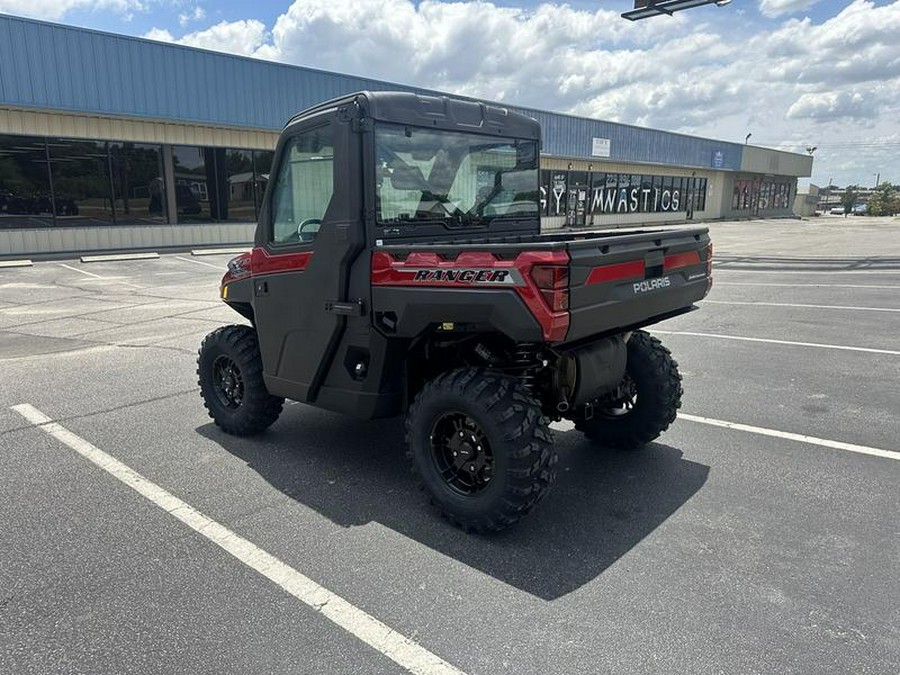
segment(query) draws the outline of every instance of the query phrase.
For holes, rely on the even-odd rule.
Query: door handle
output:
[[[364,315],[364,302],[361,298],[356,301],[344,303],[345,302],[325,301],[325,311],[331,313],[344,316],[354,316],[358,317]]]

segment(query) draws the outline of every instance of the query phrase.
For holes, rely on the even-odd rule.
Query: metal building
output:
[[[358,90],[424,90],[369,79],[279,64],[83,29],[0,15],[0,256],[249,242],[280,128],[295,113],[321,101]],[[812,160],[809,156],[537,110],[514,108],[540,120],[544,133],[542,170],[543,228],[611,227],[639,223],[666,223],[697,219],[791,215],[799,177],[810,175]]]

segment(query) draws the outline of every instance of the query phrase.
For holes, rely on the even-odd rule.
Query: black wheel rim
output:
[[[241,405],[244,395],[244,384],[240,369],[232,358],[226,355],[220,355],[213,361],[213,385],[217,399],[221,405],[229,409],[237,409]]]
[[[449,412],[437,418],[433,425],[430,437],[432,456],[439,474],[449,488],[458,494],[471,495],[481,492],[489,486],[493,476],[494,466],[494,456],[486,435],[478,423],[464,413],[456,412]]]
[[[611,418],[620,418],[629,414],[632,412],[637,403],[638,397],[637,385],[631,376],[626,372],[625,376],[615,391],[611,394],[609,398],[604,400],[595,407],[595,412],[604,417]]]

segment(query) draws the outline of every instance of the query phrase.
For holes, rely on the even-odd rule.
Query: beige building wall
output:
[[[811,174],[813,159],[811,155],[807,156],[781,151],[753,146],[744,146],[740,171],[764,174],[799,177],[809,177]]]
[[[152,250],[170,248],[198,248],[224,245],[251,246],[256,225],[241,223],[209,223],[211,224],[150,225],[88,226],[0,230],[0,257],[25,257],[36,254],[76,254],[105,251]]]
[[[279,134],[271,131],[169,122],[170,121],[134,119],[20,109],[0,106],[0,134],[10,134],[40,136],[53,136],[62,138],[119,141],[181,145],[200,145],[241,149],[274,149]]]

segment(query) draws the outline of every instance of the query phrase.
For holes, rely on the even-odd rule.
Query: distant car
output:
[[[867,204],[858,204],[853,206],[852,213],[853,215],[862,216],[867,214]]]
[[[200,202],[200,196],[199,191],[196,186],[183,184],[178,184],[175,186],[176,198],[176,202],[179,214],[188,215],[193,215],[200,214],[202,210]]]
[[[829,213],[833,215],[842,215],[845,213],[845,209],[842,207],[834,207],[830,209]]]

